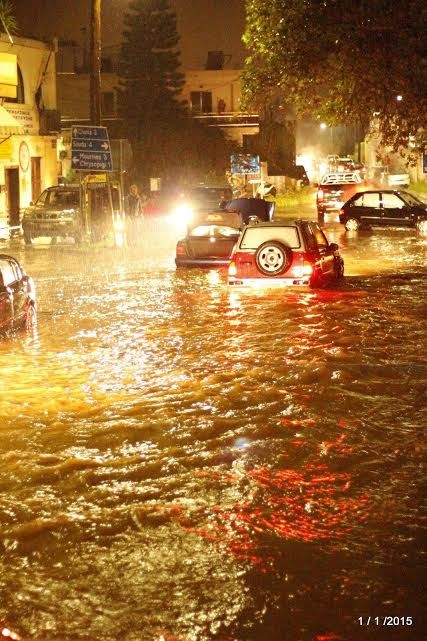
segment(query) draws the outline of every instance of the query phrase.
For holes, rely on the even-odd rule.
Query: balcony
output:
[[[226,128],[227,127],[255,127],[259,126],[259,115],[250,113],[240,112],[230,112],[214,113],[216,112],[207,113],[193,112],[192,117],[204,124],[208,126],[214,126]]]

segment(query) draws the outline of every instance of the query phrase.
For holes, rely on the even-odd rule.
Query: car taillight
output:
[[[313,265],[309,262],[304,260],[303,265],[303,274],[304,276],[308,276],[312,274],[313,272]]]
[[[229,276],[236,276],[237,274],[237,270],[236,263],[233,261],[231,261],[228,268],[228,272]]]
[[[182,245],[177,245],[176,250],[176,255],[186,255],[187,252],[186,251],[185,247]]]
[[[323,199],[324,195],[324,194],[323,190],[318,190],[317,195],[318,200],[319,200]]]

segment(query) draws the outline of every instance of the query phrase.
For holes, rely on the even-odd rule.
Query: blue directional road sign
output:
[[[71,149],[71,168],[75,170],[94,171],[113,171],[112,158],[110,145],[107,128],[98,126],[72,126]]]

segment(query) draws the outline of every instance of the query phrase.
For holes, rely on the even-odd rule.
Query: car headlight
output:
[[[191,222],[193,215],[193,210],[192,206],[188,203],[180,203],[179,205],[175,206],[171,213],[170,217],[173,222],[187,224]]]

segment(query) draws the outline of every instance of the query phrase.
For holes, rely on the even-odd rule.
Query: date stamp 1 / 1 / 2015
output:
[[[391,626],[396,627],[400,626],[405,627],[409,627],[413,625],[414,621],[413,617],[409,616],[395,616],[383,615],[381,616],[362,616],[358,617],[357,621],[360,626]]]

